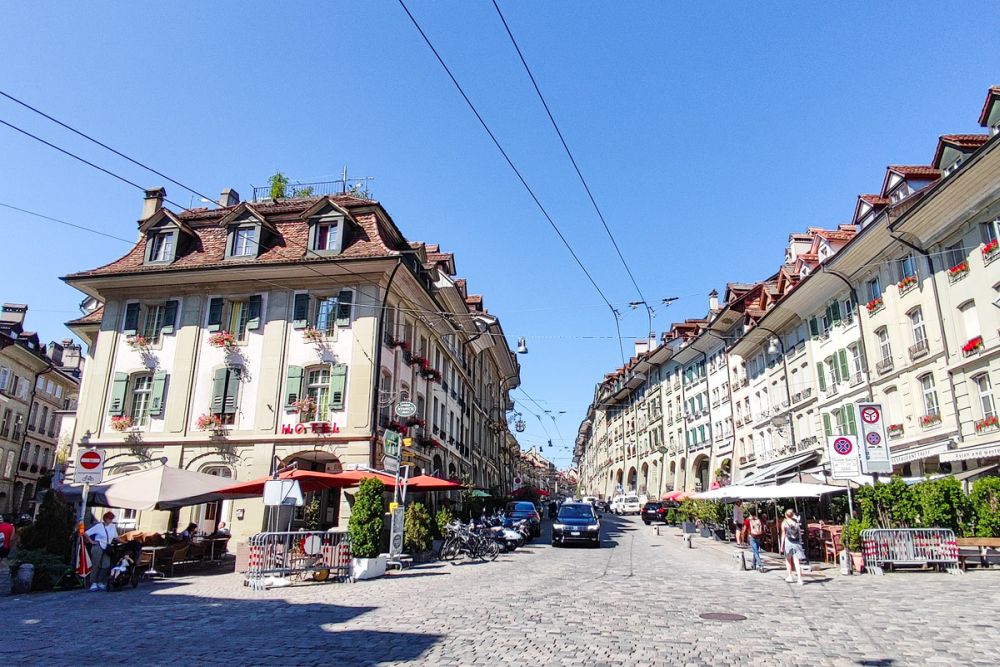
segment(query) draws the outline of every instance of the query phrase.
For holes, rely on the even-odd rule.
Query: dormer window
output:
[[[339,225],[334,222],[317,223],[315,231],[315,250],[323,251],[327,251],[336,249],[338,244],[337,234]]]
[[[150,245],[148,262],[168,262],[172,261],[174,257],[175,239],[175,233],[172,231],[160,231],[150,235],[149,243]]]
[[[173,262],[187,250],[190,240],[197,236],[184,221],[168,210],[161,208],[153,215],[142,223],[139,231],[146,236],[146,244],[144,260],[146,264],[168,264]]]
[[[234,229],[232,240],[232,245],[230,255],[234,257],[245,257],[256,256],[258,247],[257,230],[256,226],[242,226]]]
[[[339,254],[343,248],[344,225],[345,216],[339,213],[329,210],[325,213],[309,218],[310,231],[309,236],[309,246],[312,251],[319,254]]]

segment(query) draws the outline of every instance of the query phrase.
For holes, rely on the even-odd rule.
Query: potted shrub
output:
[[[404,523],[404,547],[418,562],[426,562],[429,558],[429,551],[432,541],[432,517],[424,505],[418,502],[414,502],[406,508]]]
[[[691,499],[687,499],[682,501],[676,512],[682,521],[682,529],[684,533],[693,533],[697,532],[696,519],[696,508],[695,501]]]
[[[843,545],[849,554],[852,562],[852,571],[860,573],[864,571],[864,558],[862,550],[861,533],[864,528],[863,522],[856,519],[848,521],[844,526],[842,535]]]
[[[444,539],[447,534],[447,526],[454,518],[450,510],[444,507],[439,509],[435,517],[436,538],[433,542],[434,553],[439,554]]]
[[[383,484],[379,479],[367,478],[361,482],[356,494],[348,527],[351,540],[352,557],[352,579],[359,580],[377,578],[384,575],[386,568],[386,555],[380,555],[381,535],[384,522],[383,493]]]

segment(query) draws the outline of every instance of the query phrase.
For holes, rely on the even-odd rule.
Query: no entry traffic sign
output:
[[[867,406],[861,409],[861,416],[863,421],[868,424],[876,424],[880,419],[880,410],[874,406]]]
[[[77,483],[86,483],[93,484],[98,483],[103,480],[104,453],[96,449],[89,449],[80,452],[74,472],[74,481]]]

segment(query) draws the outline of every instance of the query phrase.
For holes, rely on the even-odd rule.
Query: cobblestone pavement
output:
[[[604,548],[551,548],[544,539],[492,563],[430,564],[368,583],[307,585],[257,592],[242,586],[241,576],[229,573],[181,577],[114,594],[81,592],[30,595],[0,599],[0,661],[7,664],[271,664],[588,665],[995,665],[1000,636],[1000,573],[995,569],[958,576],[925,572],[843,577],[831,569],[810,575],[806,586],[787,585],[777,567],[766,574],[734,571],[729,547],[695,538],[695,547],[687,550],[675,529],[657,532],[634,518],[606,517]],[[745,622],[704,621],[700,613],[729,612],[746,616]]]

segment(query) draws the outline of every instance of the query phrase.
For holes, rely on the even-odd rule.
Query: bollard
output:
[[[18,568],[16,576],[12,583],[11,594],[14,595],[30,593],[32,585],[34,570],[34,565],[30,563],[22,563]]]
[[[692,534],[688,533],[685,533],[682,537],[683,540],[687,548],[692,548]]]
[[[748,569],[746,563],[745,552],[741,550],[738,550],[733,552],[734,565],[736,570],[740,571],[744,571]]]
[[[840,552],[839,557],[839,561],[840,573],[843,575],[848,575],[852,574],[852,557],[846,549]]]

